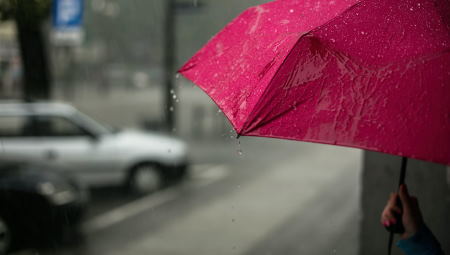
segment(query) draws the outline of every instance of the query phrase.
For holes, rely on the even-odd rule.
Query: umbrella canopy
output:
[[[217,104],[228,118],[239,135],[271,137],[354,147],[430,161],[450,165],[450,2],[446,0],[279,0],[248,9],[229,24],[213,38],[180,69],[180,73],[201,87]]]

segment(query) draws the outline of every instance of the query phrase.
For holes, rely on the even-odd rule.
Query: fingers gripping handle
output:
[[[395,219],[395,223],[385,227],[390,232],[399,234],[403,234],[405,230],[402,221],[402,215],[399,213],[395,212],[394,215]],[[402,204],[400,199],[398,197],[396,200],[396,205],[400,208],[402,209]]]

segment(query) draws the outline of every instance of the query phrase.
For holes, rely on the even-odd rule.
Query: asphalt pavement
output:
[[[361,151],[324,145],[256,138],[241,138],[240,146],[236,141],[192,142],[194,163],[190,175],[185,181],[154,194],[137,198],[124,197],[118,190],[107,190],[102,194],[97,194],[88,217],[83,225],[84,241],[75,245],[42,251],[40,254],[173,254],[325,254],[357,254],[358,244],[357,236],[359,217],[359,178],[361,159]]]

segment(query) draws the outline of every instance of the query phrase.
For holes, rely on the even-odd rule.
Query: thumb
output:
[[[405,184],[402,184],[400,187],[399,196],[403,206],[407,211],[410,207],[411,209],[411,202],[412,204],[411,198],[409,194],[408,190]]]

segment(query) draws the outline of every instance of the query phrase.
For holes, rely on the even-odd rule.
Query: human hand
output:
[[[401,215],[401,217],[405,231],[401,236],[401,238],[406,239],[410,237],[416,233],[422,226],[424,224],[423,221],[417,198],[409,195],[406,185],[401,184],[399,193],[391,193],[386,205],[381,215],[381,223],[386,227],[390,226],[397,223],[395,215]],[[399,196],[403,208],[399,207],[396,202]]]

